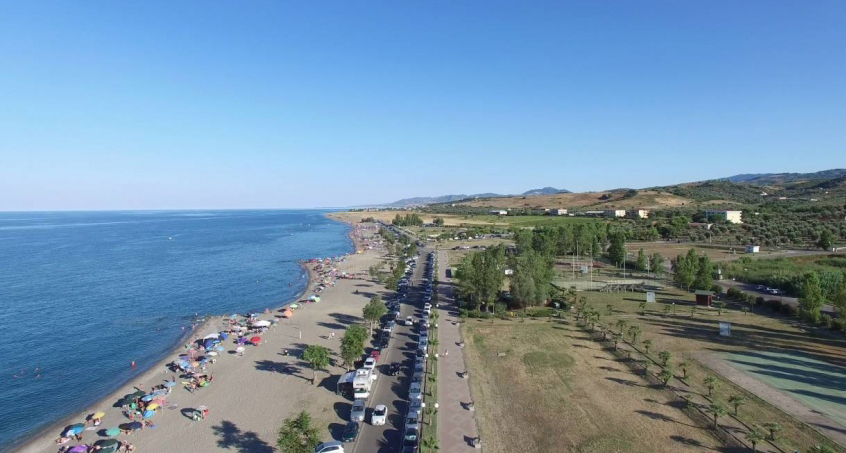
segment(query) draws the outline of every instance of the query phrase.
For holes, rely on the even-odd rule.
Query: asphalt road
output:
[[[740,290],[763,297],[767,300],[779,300],[783,303],[799,306],[798,298],[781,295],[773,295],[756,289],[757,285],[729,280],[719,280],[714,282],[726,289],[733,287]],[[833,314],[834,310],[832,306],[825,304],[820,311],[824,313]]]
[[[401,448],[404,423],[408,407],[408,390],[411,378],[411,370],[417,340],[416,327],[403,325],[405,317],[413,316],[415,320],[419,319],[419,309],[422,305],[422,283],[425,278],[425,261],[428,250],[419,250],[420,257],[412,275],[411,285],[407,298],[400,303],[400,311],[403,323],[398,321],[392,332],[392,338],[387,349],[383,350],[377,365],[379,375],[371,395],[367,402],[367,409],[364,422],[357,440],[352,448],[345,448],[353,453],[392,453],[399,452]],[[373,408],[381,403],[388,407],[388,415],[386,424],[382,426],[374,426],[370,424],[370,418]],[[387,374],[390,363],[400,362],[402,366],[399,376],[391,376]]]

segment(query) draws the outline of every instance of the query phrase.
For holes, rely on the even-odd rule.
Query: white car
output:
[[[366,404],[364,399],[356,399],[352,406],[350,417],[350,421],[363,421],[365,416],[366,408]]]
[[[414,323],[413,318],[412,316],[407,316],[405,320],[405,325],[408,326],[413,326]]]
[[[371,418],[371,425],[378,426],[385,425],[386,421],[387,411],[387,407],[384,405],[377,405],[374,409]]]
[[[425,303],[423,308],[427,311],[431,309],[432,308],[432,304],[427,302],[428,303]]]
[[[365,369],[373,370],[376,366],[376,360],[372,357],[368,357],[365,361],[362,367]]]
[[[345,453],[342,442],[337,441],[331,441],[318,444],[315,448],[314,453]]]

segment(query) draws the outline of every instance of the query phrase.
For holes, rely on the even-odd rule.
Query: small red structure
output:
[[[714,292],[710,291],[698,290],[695,293],[696,301],[697,305],[705,305],[709,307],[711,306],[713,295],[714,297]]]

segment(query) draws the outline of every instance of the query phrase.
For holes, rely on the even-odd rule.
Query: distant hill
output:
[[[405,207],[426,205],[431,204],[455,202],[455,201],[507,197],[516,195],[507,195],[492,193],[482,193],[469,195],[463,194],[447,195],[432,197],[416,197],[403,199],[387,204],[379,205],[385,207]],[[539,189],[535,189],[524,192],[519,196],[539,195],[543,195],[561,193],[569,193],[569,191],[562,189],[558,189],[551,187],[546,187]]]
[[[830,179],[839,177],[846,176],[846,169],[832,169],[810,173],[773,173],[751,174],[741,174],[728,177],[723,179],[731,182],[765,186],[766,185],[779,185],[806,181]]]

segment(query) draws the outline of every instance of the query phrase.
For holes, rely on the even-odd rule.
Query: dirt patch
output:
[[[677,400],[672,394],[651,384],[632,372],[579,329],[566,323],[538,321],[497,321],[493,323],[470,320],[465,326],[466,356],[484,449],[491,453],[568,451],[573,452],[674,452],[719,448],[721,444],[706,427],[698,426],[679,409]]]

